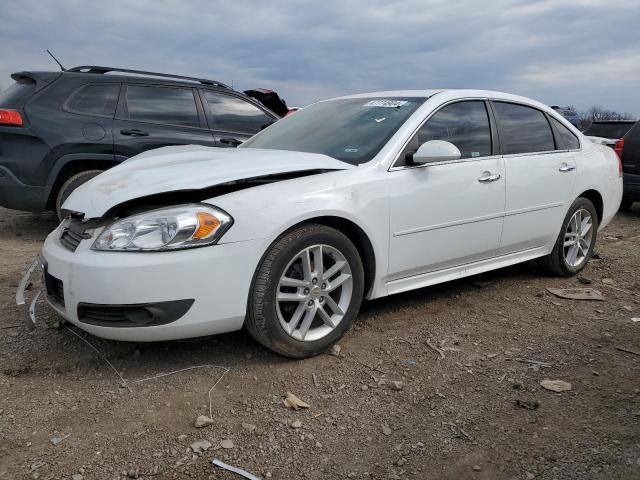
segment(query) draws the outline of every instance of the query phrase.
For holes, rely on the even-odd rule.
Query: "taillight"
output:
[[[10,110],[0,109],[0,124],[5,125],[10,125],[23,126],[23,120],[20,112],[14,110]]]
[[[619,163],[619,175],[622,176],[623,174],[623,170],[622,155],[624,147],[624,138],[619,138],[616,142],[614,146],[614,150],[618,157]]]

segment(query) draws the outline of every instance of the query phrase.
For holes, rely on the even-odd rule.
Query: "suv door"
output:
[[[534,107],[508,102],[492,101],[498,126],[501,148],[505,164],[506,178],[506,204],[501,253],[505,254],[523,251],[544,246],[556,240],[568,207],[573,200],[573,193],[580,143],[569,130],[568,134],[574,137],[574,142],[565,148],[558,132],[555,136],[546,114]]]
[[[389,272],[391,281],[462,265],[493,257],[499,250],[504,211],[505,195],[503,161],[497,153],[495,137],[486,102],[482,99],[459,101],[444,106],[427,120],[405,147],[389,174],[390,234]],[[415,166],[405,160],[407,153],[415,152],[421,144],[430,140],[445,140],[457,146],[462,154],[462,159]]]
[[[215,139],[207,127],[200,103],[197,99],[197,92],[194,88],[182,87],[130,84],[123,87],[114,124],[114,145],[115,155],[127,158],[147,150],[172,145],[182,145],[193,144],[215,146]]]
[[[204,106],[209,124],[214,133],[218,146],[225,147],[235,147],[277,120],[276,116],[260,108],[244,98],[234,95],[211,90],[201,90]]]

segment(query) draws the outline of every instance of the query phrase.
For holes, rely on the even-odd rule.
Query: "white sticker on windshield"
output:
[[[401,100],[373,100],[368,102],[363,106],[368,107],[374,107],[393,108],[397,108],[407,104],[409,101]]]

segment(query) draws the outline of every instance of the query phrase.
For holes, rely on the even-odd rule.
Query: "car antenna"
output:
[[[66,71],[66,70],[63,66],[58,60],[51,52],[51,51],[47,49],[46,51],[53,59],[59,66],[62,72]]]

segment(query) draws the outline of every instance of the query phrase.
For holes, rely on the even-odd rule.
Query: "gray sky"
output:
[[[328,96],[384,89],[426,88],[475,88],[499,90],[528,96],[549,104],[570,105],[583,109],[595,105],[640,115],[640,0],[546,0],[534,1],[512,0],[394,0],[298,1],[196,1],[142,0],[98,2],[77,0],[35,1],[0,0],[0,87],[11,84],[10,72],[29,69],[51,69],[55,66],[43,50],[50,48],[67,67],[92,64],[124,67],[206,77],[230,83],[240,90],[252,87],[274,88],[292,105],[303,105]]]

